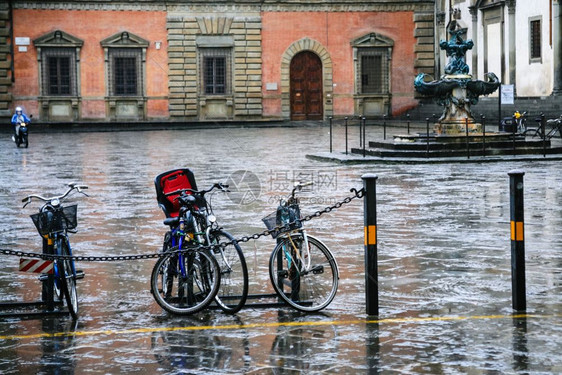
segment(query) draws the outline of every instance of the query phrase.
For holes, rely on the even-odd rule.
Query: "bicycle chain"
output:
[[[250,236],[245,236],[225,242],[214,245],[203,245],[191,246],[184,249],[171,251],[146,254],[114,256],[76,256],[35,253],[14,250],[0,249],[0,254],[17,256],[21,257],[38,258],[46,260],[69,260],[89,262],[99,262],[122,261],[153,259],[177,253],[201,250],[209,250],[218,247],[223,247],[238,243],[245,243],[251,240],[256,240],[262,237],[267,236],[283,228],[285,226],[278,226],[271,229],[256,233]],[[334,210],[339,208],[357,198],[363,198],[364,192],[363,188],[359,190],[353,188],[349,190],[355,195],[349,196],[338,202],[321,210],[317,211],[312,214],[304,216],[300,221],[305,222],[321,216]]]

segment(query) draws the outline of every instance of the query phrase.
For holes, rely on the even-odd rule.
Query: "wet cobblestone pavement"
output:
[[[25,320],[14,318],[0,320],[0,373],[73,374],[113,374],[117,373],[190,374],[231,373],[279,374],[354,373],[449,374],[562,373],[562,167],[559,161],[535,161],[495,163],[348,165],[310,160],[304,155],[329,150],[328,128],[307,125],[301,128],[241,128],[127,132],[30,134],[30,149],[16,149],[6,133],[1,137],[0,214],[0,249],[39,251],[41,241],[29,217],[38,207],[21,208],[21,199],[32,192],[47,195],[63,192],[66,184],[75,180],[89,185],[90,198],[77,197],[79,229],[71,238],[75,255],[127,255],[159,252],[166,227],[156,202],[153,179],[160,172],[186,166],[194,171],[199,189],[249,171],[261,181],[245,195],[214,195],[213,206],[220,223],[237,237],[263,231],[261,218],[274,210],[280,197],[289,192],[293,179],[314,179],[313,189],[303,195],[302,210],[305,215],[350,195],[349,188],[361,188],[361,175],[369,171],[377,174],[380,317],[365,316],[362,200],[355,200],[338,210],[306,223],[310,233],[323,240],[336,255],[341,275],[338,293],[332,304],[319,314],[305,315],[286,307],[261,309],[247,307],[233,317],[214,309],[189,317],[172,316],[162,311],[149,293],[149,280],[154,260],[78,263],[87,276],[78,282],[80,318],[76,323],[66,317]],[[525,170],[527,315],[512,315],[511,294],[508,171],[516,168]],[[19,259],[2,255],[4,264],[0,271],[0,302],[38,300],[41,286],[36,276],[17,272]],[[243,244],[250,272],[250,293],[271,293],[267,265],[275,240],[265,238]],[[337,127],[334,149],[344,150],[343,128]],[[358,138],[357,128],[350,129],[350,138]]]

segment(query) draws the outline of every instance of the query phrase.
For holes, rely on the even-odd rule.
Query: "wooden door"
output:
[[[323,120],[323,89],[322,64],[320,58],[315,54],[309,51],[305,51],[299,53],[293,57],[290,66],[290,90],[291,112],[291,120]]]

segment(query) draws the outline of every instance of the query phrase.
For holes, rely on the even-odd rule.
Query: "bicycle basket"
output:
[[[288,232],[302,227],[302,224],[299,205],[295,205],[283,206],[280,205],[276,211],[268,215],[262,219],[268,230],[273,230],[270,235],[274,238],[277,238],[280,234]]]
[[[77,205],[68,205],[70,206],[63,207],[54,211],[44,211],[36,214],[30,215],[40,235],[46,235],[76,228],[77,224]]]

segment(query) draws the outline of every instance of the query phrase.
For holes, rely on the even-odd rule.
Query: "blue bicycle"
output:
[[[46,242],[46,253],[63,256],[67,258],[55,259],[53,275],[41,275],[40,280],[48,284],[46,288],[54,290],[54,298],[59,302],[65,299],[69,312],[73,319],[78,319],[78,302],[76,286],[76,280],[84,277],[83,272],[76,270],[72,254],[68,233],[75,233],[74,229],[77,227],[77,205],[62,206],[62,202],[74,191],[89,196],[84,191],[88,186],[71,183],[67,191],[63,195],[47,198],[33,194],[23,199],[24,208],[35,199],[46,203],[39,209],[39,213],[30,215],[39,233]]]

